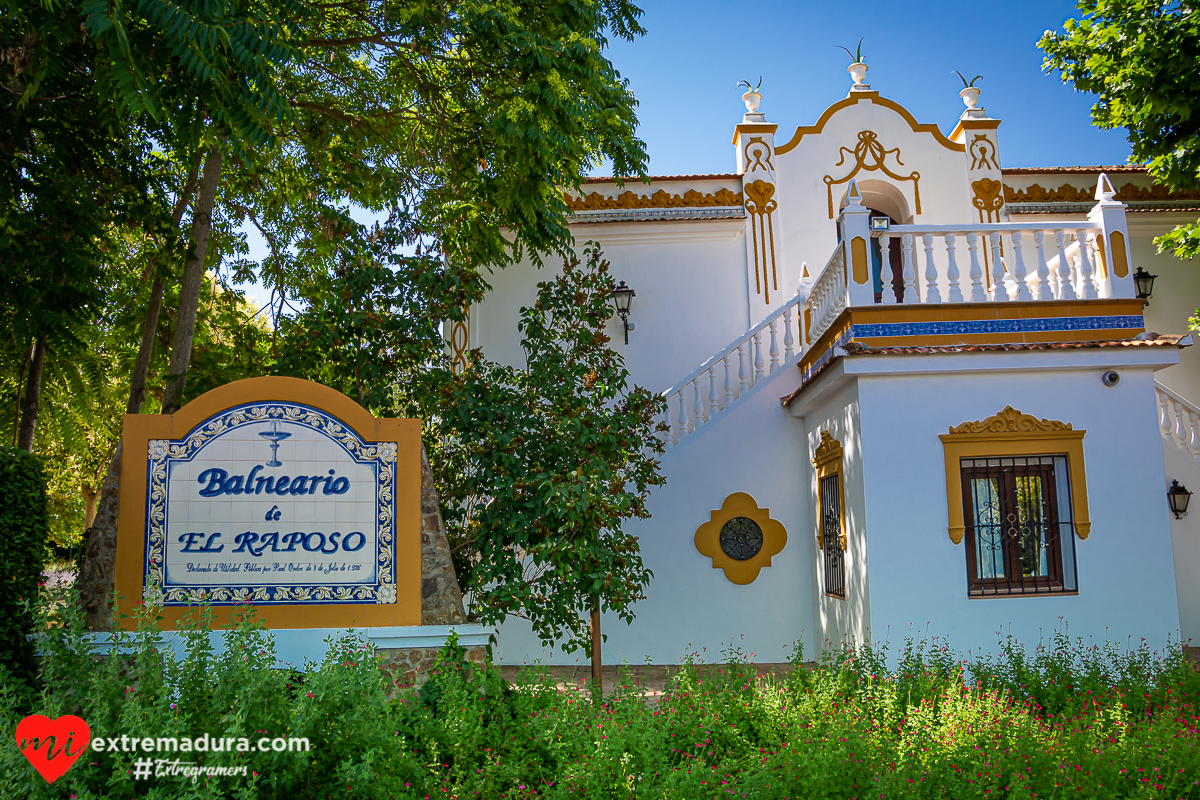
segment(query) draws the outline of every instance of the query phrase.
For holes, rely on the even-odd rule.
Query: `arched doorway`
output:
[[[899,188],[885,181],[869,179],[857,182],[862,198],[862,205],[871,210],[871,218],[887,218],[891,225],[910,224],[914,221],[906,199]],[[879,238],[871,237],[871,251],[874,303],[881,303],[883,295],[883,260]],[[888,259],[892,272],[888,275],[901,276],[903,271],[903,254],[901,237],[897,236],[889,238]],[[891,289],[897,302],[903,302],[904,288],[901,281]],[[840,207],[846,206],[847,200],[843,195]]]

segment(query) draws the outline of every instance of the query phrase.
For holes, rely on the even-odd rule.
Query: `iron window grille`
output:
[[[1066,455],[1033,455],[1015,457],[965,458],[961,460],[968,581],[968,594],[972,596],[1033,595],[1077,592],[1074,533],[1067,459]]]
[[[841,504],[839,478],[839,473],[832,473],[821,478],[819,484],[824,560],[825,594],[842,599],[845,598],[845,549],[842,535]]]

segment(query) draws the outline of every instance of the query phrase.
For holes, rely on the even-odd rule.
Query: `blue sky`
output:
[[[1042,55],[1035,45],[1043,32],[1078,14],[1071,3],[1052,0],[999,3],[941,2],[787,2],[783,0],[737,3],[708,0],[642,0],[646,35],[631,42],[614,39],[608,55],[638,98],[639,135],[647,144],[650,174],[727,173],[736,169],[731,133],[745,111],[737,81],[762,79],[762,111],[779,126],[780,142],[789,140],[796,126],[814,123],[824,109],[846,95],[851,83],[846,70],[850,60],[838,45],[854,50],[861,37],[871,86],[906,107],[923,123],[934,122],[948,133],[963,110],[957,69],[969,78],[982,73],[980,102],[1001,124],[1001,161],[1005,167],[1124,164],[1130,151],[1122,131],[1100,131],[1090,125],[1091,99],[1041,71]],[[256,231],[246,228],[253,259],[261,257],[266,248]],[[254,284],[241,287],[262,305],[270,295]],[[592,174],[612,174],[606,164]]]
[[[762,76],[763,110],[771,122],[779,123],[781,142],[789,139],[796,126],[815,122],[823,110],[847,94],[851,81],[846,71],[850,60],[838,45],[854,50],[860,37],[869,73],[866,80],[883,95],[904,105],[922,122],[934,122],[948,133],[964,108],[957,92],[963,87],[952,69],[971,77],[982,73],[980,104],[1001,121],[1001,156],[1004,167],[1126,163],[1129,149],[1122,131],[1104,132],[1090,126],[1091,96],[1081,94],[1041,70],[1042,56],[1035,44],[1046,29],[1060,30],[1064,19],[1079,15],[1071,3],[1048,0],[1040,2],[791,2],[768,0],[752,3],[714,2],[710,0],[643,0],[645,36],[631,42],[613,41],[609,56],[638,98],[639,135],[647,144],[651,174],[723,173],[735,170],[731,133],[744,110],[736,84],[741,78],[755,82]]]

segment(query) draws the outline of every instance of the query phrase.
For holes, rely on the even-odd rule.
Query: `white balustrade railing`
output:
[[[666,439],[667,448],[675,446],[733,403],[765,377],[771,375],[801,352],[805,336],[802,308],[805,296],[799,293],[662,395],[666,401],[664,420],[669,429]]]
[[[815,282],[806,303],[811,329],[808,333],[808,341],[814,342],[826,331],[849,304],[843,248],[840,243]]]
[[[1200,462],[1200,409],[1161,384],[1156,382],[1156,393],[1158,402],[1160,431],[1163,439],[1174,444],[1180,451]]]
[[[879,243],[881,253],[890,253],[894,239],[900,241],[901,265],[900,275],[895,273],[890,257],[881,257],[882,304],[941,303],[1092,299],[1101,297],[1097,277],[1099,259],[1094,238],[1100,227],[1086,220],[1041,226],[1025,223],[998,223],[966,225],[897,225],[871,234]]]

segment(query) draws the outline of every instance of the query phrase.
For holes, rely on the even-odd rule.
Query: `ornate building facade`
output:
[[[1152,239],[1200,213],[1200,197],[1156,187],[1140,166],[1014,168],[1004,167],[1002,123],[978,106],[978,90],[963,90],[966,109],[947,134],[865,84],[861,73],[847,96],[789,135],[766,118],[753,91],[732,134],[736,169],[728,174],[654,177],[650,186],[598,178],[567,196],[576,241],[599,241],[616,277],[635,289],[628,346],[614,318],[612,335],[636,382],[664,394],[667,484],[651,498],[652,518],[629,523],[655,576],[631,626],[606,618],[606,662],[675,664],[686,651],[738,640],[761,661],[782,661],[798,640],[810,654],[843,640],[897,641],[916,626],[962,650],[992,650],[999,630],[1033,644],[1065,620],[1072,635],[1164,643],[1168,636],[1200,639],[1200,524],[1168,510],[1169,485],[1200,486],[1200,356],[1189,350],[1188,318],[1200,297],[1200,275],[1185,263],[1156,254]],[[493,276],[493,290],[455,333],[456,352],[480,346],[491,359],[523,364],[516,323],[542,275],[529,263]],[[574,658],[543,647],[517,620],[501,627],[499,653],[505,662],[573,663]],[[1148,303],[1138,282],[1139,269],[1158,276]]]

